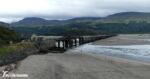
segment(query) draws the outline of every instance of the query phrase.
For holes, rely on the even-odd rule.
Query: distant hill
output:
[[[32,27],[37,26],[45,26],[58,25],[62,25],[74,22],[79,22],[94,21],[99,19],[101,18],[95,17],[84,17],[74,18],[66,20],[48,20],[36,17],[27,17],[29,18],[25,18],[17,22],[15,22],[11,23],[11,26],[34,26]]]
[[[121,12],[123,13],[118,13],[110,15],[106,17],[82,17],[74,18],[66,20],[48,20],[40,18],[34,17],[24,18],[24,19],[17,22],[12,23],[11,26],[14,26],[13,29],[20,33],[21,33],[22,36],[26,36],[28,37],[32,35],[34,33],[40,35],[65,35],[69,34],[74,35],[91,35],[103,33],[105,34],[108,33],[112,34],[112,33],[116,34],[133,33],[150,33],[150,13],[138,12]]]
[[[0,26],[8,27],[9,29],[10,25],[10,24],[2,22],[0,22]]]
[[[21,20],[20,21],[11,23],[11,26],[44,26],[59,25],[64,25],[69,23],[78,22],[91,22],[95,23],[99,22],[104,23],[127,23],[132,21],[133,23],[133,21],[138,22],[142,22],[144,21],[150,23],[150,13],[138,12],[120,12],[122,13],[118,13],[110,15],[106,17],[82,17],[74,18],[66,20],[47,20],[42,18],[34,17],[28,17]]]
[[[126,23],[133,21],[139,22],[143,21],[148,22],[150,23],[150,13],[138,12],[121,12],[123,13],[118,13],[110,15],[102,19],[101,21],[104,22],[111,23],[109,22],[121,23],[119,22],[123,23],[121,22]]]
[[[102,19],[101,17],[77,17],[79,18],[74,18],[66,20],[66,21],[71,22],[87,22],[94,21]]]
[[[11,26],[44,26],[51,25],[59,23],[59,20],[48,20],[36,17],[27,17],[29,18],[25,18],[17,22],[15,22],[11,23]]]

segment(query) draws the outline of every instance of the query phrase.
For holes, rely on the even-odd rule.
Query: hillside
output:
[[[34,17],[28,17],[21,20],[20,21],[11,23],[11,26],[15,26],[13,27],[19,26],[17,27],[24,26],[31,26],[29,27],[39,26],[41,27],[46,26],[61,25],[63,25],[75,22],[87,22],[100,23],[98,22],[105,23],[127,23],[133,21],[138,22],[142,22],[144,21],[150,23],[150,13],[138,12],[121,12],[123,13],[118,13],[110,15],[106,17],[82,17],[74,18],[66,20],[47,20],[42,18]]]
[[[47,20],[42,18],[34,17],[27,17],[29,18],[25,18],[17,22],[15,22],[11,23],[11,26],[18,27],[30,26],[31,27],[37,27],[41,26],[39,27],[48,26],[59,25],[63,25],[74,22],[87,22],[88,21],[89,22],[94,21],[100,19],[99,17],[84,17],[74,18],[66,20]]]
[[[111,23],[109,22],[113,23],[111,22],[116,23],[127,23],[133,21],[140,22],[144,21],[150,23],[150,13],[136,12],[121,12],[123,13],[118,13],[110,15],[102,19],[101,21],[104,22]]]
[[[29,18],[25,18],[17,22],[11,23],[12,26],[46,26],[53,25],[59,23],[59,20],[48,20],[36,17],[27,17]]]
[[[6,25],[9,25],[5,23],[2,23],[1,21],[0,26],[0,46],[6,44],[10,42],[8,41],[17,41],[19,38],[19,34],[13,30],[7,27],[10,27]]]
[[[47,20],[40,18],[32,17],[28,18],[24,18],[24,19],[18,22],[13,23],[10,25],[14,27],[11,27],[18,32],[21,33],[22,36],[26,36],[28,37],[32,35],[34,33],[40,35],[69,35],[67,34],[74,35],[87,35],[104,34],[110,34],[131,33],[150,33],[150,13],[134,12],[122,12],[124,13],[119,13],[107,16],[108,17],[82,17],[74,18],[66,20]]]

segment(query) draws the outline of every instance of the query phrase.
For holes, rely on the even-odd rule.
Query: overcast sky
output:
[[[106,16],[110,14],[121,12],[133,11],[144,12],[150,12],[150,0],[0,0],[0,21],[8,22],[15,21],[19,20],[25,17],[39,17],[49,19],[66,19],[74,17],[84,17],[88,16],[101,17]]]

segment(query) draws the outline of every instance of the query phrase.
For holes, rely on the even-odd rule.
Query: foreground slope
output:
[[[150,77],[149,72],[150,74],[150,65],[146,64],[139,63],[135,62],[131,62],[119,59],[115,59],[103,56],[99,57],[97,57],[81,54],[75,54],[72,53],[68,54],[53,54],[41,55],[31,56],[19,63],[17,69],[12,71],[11,73],[15,73],[28,74],[29,77],[27,78],[20,78],[23,79],[149,79]],[[13,79],[21,79],[19,78],[10,78]]]

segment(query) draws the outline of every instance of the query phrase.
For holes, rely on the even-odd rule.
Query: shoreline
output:
[[[72,51],[72,49],[71,49],[66,52],[64,53],[67,54],[77,54],[82,55],[91,56],[96,58],[106,60],[104,59],[108,60],[106,59],[111,60],[115,62],[120,62],[118,63],[123,62],[127,63],[126,62],[130,63],[134,63],[141,64],[150,65],[150,62],[147,62],[143,60],[144,61],[140,60],[137,60],[133,58],[131,59],[132,58],[127,59],[127,58],[118,57],[110,55],[100,54],[90,53],[86,53],[75,51],[76,52]]]
[[[109,47],[114,46],[135,46],[146,45],[150,45],[150,34],[121,34],[115,37],[112,37],[105,40],[100,40],[90,43],[92,45],[96,45],[107,46],[111,46]],[[121,58],[123,57],[111,56],[112,57],[124,59],[131,60],[132,61],[133,60],[134,61],[146,63],[150,63],[150,61],[148,61],[148,58],[144,58],[144,57],[141,59],[137,59],[137,57],[133,58],[135,57],[129,57],[131,56],[127,57],[129,56],[125,57]],[[107,54],[106,56],[108,56]],[[128,58],[130,59],[127,59]]]
[[[143,65],[141,64],[145,65],[149,65],[150,67],[150,63],[149,62],[145,62],[132,59],[123,58],[119,57],[110,56],[99,54],[100,55],[90,54],[85,54],[88,55],[98,58],[105,60],[105,59],[112,60],[114,62],[119,63],[124,62],[122,63],[126,63],[130,64],[128,63],[133,64],[134,63],[135,64],[139,64]]]

